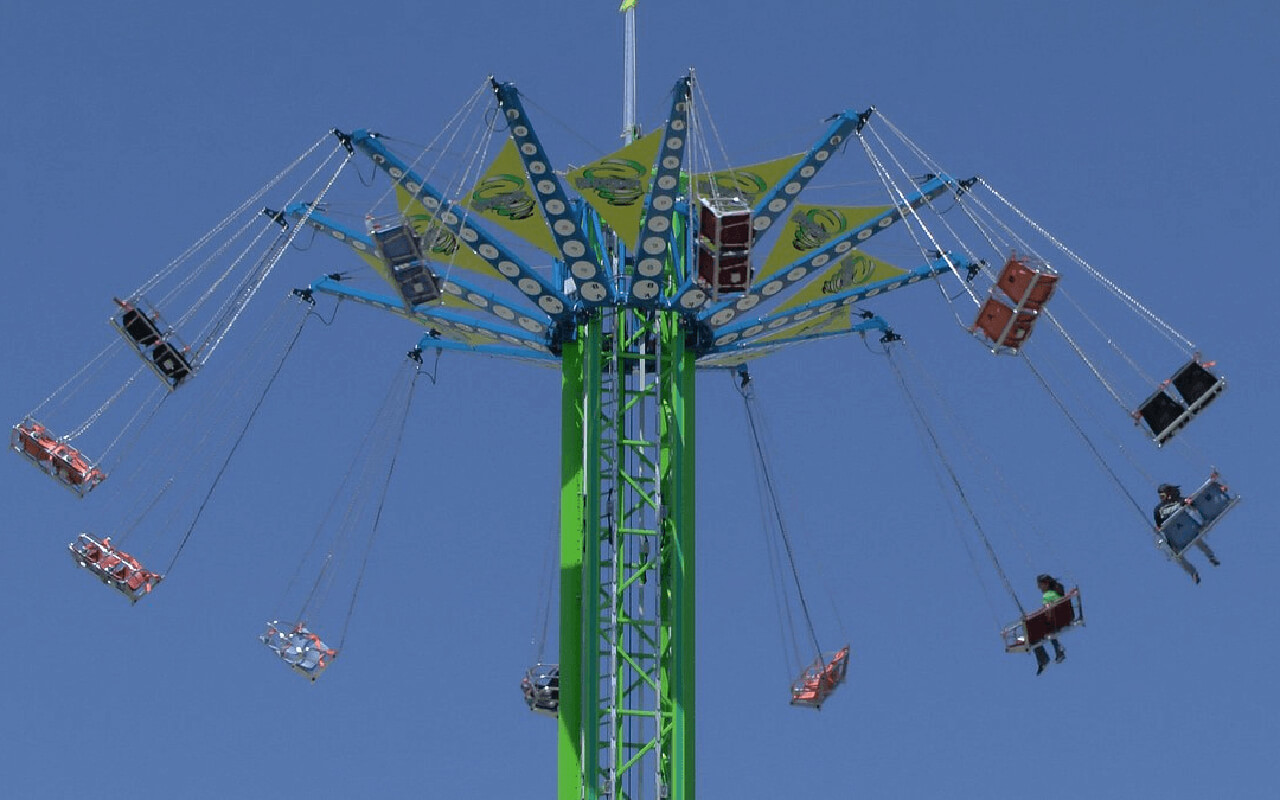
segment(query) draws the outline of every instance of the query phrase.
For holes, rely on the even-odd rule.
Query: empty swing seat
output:
[[[558,665],[538,663],[529,668],[521,680],[520,687],[526,704],[531,711],[558,717],[559,699],[559,678]]]
[[[1213,375],[1208,369],[1213,363],[1202,363],[1197,356],[1182,367],[1167,381],[1162,384],[1133,414],[1135,421],[1145,422],[1156,444],[1161,446],[1184,427],[1226,388],[1225,378]],[[1171,384],[1181,399],[1174,398],[1167,389]]]
[[[1059,276],[1053,273],[1046,263],[1031,256],[1018,254],[1015,250],[1002,269],[996,281],[996,287],[1011,299],[1017,308],[1035,311],[1051,298],[1056,286]]]
[[[411,226],[402,220],[388,226],[370,220],[369,227],[379,255],[390,271],[397,287],[408,309],[439,299],[440,293],[437,277],[428,266],[423,254],[421,241]]]
[[[171,388],[175,388],[190,376],[192,369],[190,363],[184,353],[167,341],[162,341],[155,346],[152,352],[152,360],[156,368]]]
[[[811,665],[806,668],[791,686],[791,705],[820,709],[827,698],[846,678],[850,648],[847,644],[838,652],[818,656]]]
[[[196,369],[187,355],[191,350],[177,338],[176,334],[162,319],[157,311],[141,296],[135,296],[127,300],[112,298],[120,310],[110,319],[111,323],[134,348],[153,371],[172,389],[184,382]]]
[[[102,482],[106,476],[102,470],[95,466],[78,450],[67,443],[58,441],[43,425],[28,418],[12,428],[11,435],[11,449],[25,457],[63,485],[82,497]]]
[[[1027,652],[1049,637],[1085,623],[1079,589],[1073,588],[1061,599],[1023,616],[1020,620],[1003,628],[1002,633],[1006,652]]]
[[[410,308],[439,299],[440,295],[437,276],[423,264],[414,264],[392,268],[400,294]]]
[[[1221,482],[1218,475],[1214,474],[1184,501],[1184,505],[1156,529],[1156,545],[1174,557],[1181,557],[1184,552],[1207,534],[1227,512],[1237,504],[1241,498],[1230,494],[1227,486]]]
[[[711,288],[714,295],[742,293],[749,287],[752,279],[750,255],[754,237],[751,208],[746,200],[738,197],[717,196],[700,198],[698,250],[698,275],[703,284]]]
[[[269,623],[265,632],[258,638],[296,672],[314,682],[332,662],[339,651],[329,647],[303,623],[293,625],[276,621]]]
[[[82,533],[69,546],[71,556],[78,566],[86,569],[105,584],[115,589],[134,603],[151,592],[164,577],[143,567],[137,559],[112,545],[108,536],[100,540],[87,533]]]
[[[130,340],[140,347],[148,347],[155,344],[162,336],[155,321],[149,318],[140,310],[127,306],[121,317],[121,327]]]
[[[980,332],[986,339],[993,352],[1017,352],[1030,334],[1037,317],[1036,312],[1024,310],[1019,311],[991,295],[984,303],[970,332]]]
[[[1039,311],[1052,295],[1059,277],[1045,261],[1013,251],[998,275],[970,330],[974,334],[981,332],[993,353],[1017,353],[1031,333]]]
[[[389,267],[393,268],[423,260],[419,239],[409,224],[401,223],[383,227],[375,223],[370,223],[372,228],[371,232],[380,256]]]

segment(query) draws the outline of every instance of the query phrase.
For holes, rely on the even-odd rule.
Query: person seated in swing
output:
[[[1037,577],[1037,587],[1041,592],[1044,606],[1050,606],[1066,597],[1066,590],[1062,583],[1048,574],[1042,574]],[[1042,674],[1049,663],[1049,657],[1044,648],[1043,640],[1033,648],[1037,663],[1037,675]],[[1065,649],[1061,646],[1055,630],[1043,637],[1051,643],[1055,653],[1054,663],[1062,663],[1066,657]]]
[[[1153,511],[1153,517],[1158,531],[1180,510],[1191,503],[1190,499],[1181,497],[1180,487],[1170,484],[1162,484],[1157,489],[1159,500]],[[1184,556],[1185,548],[1180,552],[1165,540],[1175,560],[1192,578],[1195,584],[1199,584],[1201,579],[1197,570]],[[1195,539],[1195,545],[1207,558],[1212,566],[1219,566],[1220,562],[1202,536]]]

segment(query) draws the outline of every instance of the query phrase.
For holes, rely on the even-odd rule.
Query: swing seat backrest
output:
[[[1203,407],[1216,397],[1225,387],[1225,380],[1212,374],[1198,361],[1192,360],[1181,368],[1171,379],[1172,384],[1189,407]]]
[[[1196,514],[1188,506],[1183,506],[1163,523],[1159,529],[1160,534],[1169,550],[1176,556],[1180,556],[1196,539],[1201,534],[1202,525]]]
[[[1231,497],[1223,485],[1214,480],[1210,480],[1191,497],[1191,506],[1206,524],[1214,521],[1235,503],[1235,498]]]
[[[1047,266],[1042,264],[1038,265],[1027,257],[1015,253],[1006,263],[998,277],[996,285],[1012,300],[1015,306],[1028,310],[1036,310],[1049,300],[1055,289],[1058,276],[1049,272]]]
[[[971,331],[981,331],[989,342],[996,348],[1018,349],[1030,334],[1036,319],[1035,313],[1028,311],[1017,312],[1008,305],[993,297],[989,297],[981,308]]]
[[[1042,641],[1047,637],[1071,626],[1077,620],[1073,603],[1078,594],[1078,589],[1072,589],[1065,597],[1024,617],[1024,626],[1027,644],[1033,645]]]

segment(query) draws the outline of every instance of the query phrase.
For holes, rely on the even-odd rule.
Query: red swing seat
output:
[[[1014,251],[999,274],[970,329],[972,333],[982,333],[993,353],[1017,353],[1031,333],[1041,308],[1053,295],[1059,276],[1042,260]]]
[[[791,705],[795,705],[820,709],[827,698],[846,677],[850,648],[847,644],[840,650],[832,654],[819,655],[812,664],[807,667],[791,686]]]
[[[1006,652],[1027,652],[1049,637],[1084,624],[1084,616],[1078,587],[1071,589],[1063,598],[1023,616],[1020,620],[1005,627],[1002,631]]]
[[[86,569],[105,584],[117,590],[133,603],[145,596],[162,580],[162,576],[143,567],[135,557],[113,546],[107,536],[100,540],[87,533],[82,533],[69,546],[71,556],[78,566]]]
[[[80,451],[69,444],[56,439],[44,425],[29,418],[14,426],[11,432],[11,449],[25,457],[52,477],[82,498],[105,479],[106,474],[91,463]]]

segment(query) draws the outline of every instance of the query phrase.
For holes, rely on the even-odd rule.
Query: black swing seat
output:
[[[814,708],[819,710],[827,698],[846,678],[850,649],[848,644],[835,653],[821,654],[801,674],[791,686],[791,705]]]
[[[422,243],[411,225],[399,218],[394,224],[384,224],[369,220],[369,228],[380,258],[387,266],[408,309],[440,298],[439,279],[428,266],[422,250]]]
[[[291,624],[278,621],[268,623],[266,631],[258,638],[296,672],[314,682],[338,654],[337,650],[329,647],[303,623]]]
[[[125,300],[113,298],[119,310],[111,319],[111,323],[134,348],[153,371],[171,390],[176,388],[192,375],[195,368],[188,355],[191,349],[178,339],[175,331],[165,323],[158,312],[141,295]]]
[[[1210,372],[1208,368],[1214,366],[1213,362],[1202,362],[1197,354],[1141,404],[1133,414],[1135,420],[1146,424],[1156,444],[1162,446],[1214,400],[1226,387],[1225,379]],[[1177,392],[1177,399],[1169,391],[1170,385]]]
[[[1081,599],[1078,587],[1074,587],[1061,599],[1024,616],[1018,621],[1003,628],[1002,633],[1006,652],[1027,652],[1051,636],[1085,624]]]
[[[1181,557],[1185,551],[1206,536],[1222,517],[1242,499],[1230,494],[1227,487],[1215,472],[1209,479],[1184,501],[1184,505],[1156,529],[1156,542],[1158,547],[1174,558]]]
[[[554,717],[558,716],[559,700],[559,678],[558,665],[538,663],[530,667],[520,681],[520,686],[526,705],[533,711]]]

